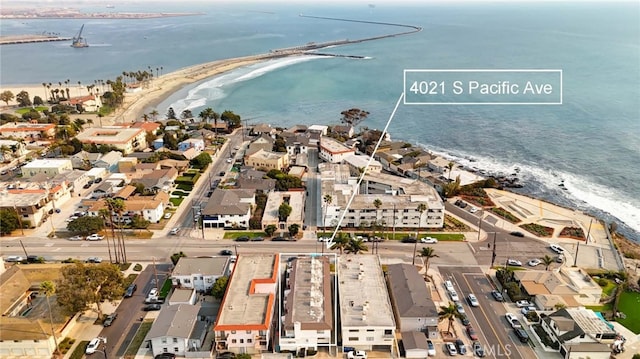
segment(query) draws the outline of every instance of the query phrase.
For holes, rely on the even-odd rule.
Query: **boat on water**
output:
[[[82,32],[84,28],[84,23],[77,35],[73,37],[71,47],[76,48],[82,48],[89,47],[88,43],[85,41],[87,40],[82,37]]]

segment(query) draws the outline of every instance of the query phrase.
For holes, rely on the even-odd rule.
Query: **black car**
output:
[[[218,359],[234,359],[236,356],[236,354],[232,352],[221,352],[223,353],[218,353],[216,357]]]
[[[475,356],[480,357],[485,357],[485,352],[482,346],[479,341],[474,341],[472,344],[473,352]]]
[[[417,239],[415,237],[407,236],[401,239],[402,244],[403,243],[416,243],[417,241]]]
[[[150,304],[143,307],[143,311],[157,311],[161,309],[161,305],[159,304]]]
[[[27,262],[30,263],[42,263],[44,262],[44,258],[41,257],[36,255],[28,255],[27,258]]]
[[[523,237],[525,236],[524,233],[518,231],[514,231],[510,233],[513,236],[519,237]]]
[[[272,238],[272,241],[287,241],[287,238],[280,236]]]
[[[240,242],[247,242],[251,239],[247,236],[240,236],[235,239],[235,241]]]
[[[264,241],[264,238],[259,236],[257,237],[253,237],[249,240],[254,241]]]
[[[461,339],[456,339],[455,344],[457,350],[459,355],[464,355],[468,352],[467,351],[466,347],[464,343]]]
[[[470,323],[470,322],[467,316],[463,314],[462,314],[460,318],[461,322],[464,326],[468,326]]]
[[[220,255],[226,256],[230,256],[234,254],[233,253],[231,250],[225,249],[220,251]]]
[[[514,331],[519,340],[523,343],[527,343],[529,341],[529,337],[527,333],[524,329],[520,328],[515,328]]]
[[[134,282],[134,284],[129,285],[126,290],[124,296],[125,298],[130,297],[132,297],[137,288],[137,286]]]
[[[117,313],[113,313],[109,315],[104,319],[103,326],[106,327],[111,326],[113,322],[117,317]]]
[[[172,353],[162,353],[155,356],[154,359],[175,359],[176,357],[176,355]]]
[[[102,180],[103,179],[99,177],[95,179],[94,182],[95,184],[96,182],[96,184],[101,182]]]

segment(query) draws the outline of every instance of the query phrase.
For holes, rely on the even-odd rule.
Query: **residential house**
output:
[[[247,166],[251,166],[255,168],[263,168],[269,170],[275,169],[279,170],[283,170],[290,165],[289,157],[288,153],[283,153],[266,151],[261,149],[254,153],[249,155],[245,156],[245,163]]]
[[[98,178],[100,178],[104,179],[108,174],[108,172],[103,168],[99,168],[95,167],[93,168],[92,168],[86,172],[87,177],[91,180],[95,180]]]
[[[218,278],[226,275],[229,264],[229,257],[213,257],[201,258],[181,257],[172,272],[171,277],[173,287],[196,289],[195,290],[201,293],[209,292]]]
[[[120,190],[114,196],[125,199],[125,206],[122,218],[118,218],[116,213],[113,214],[115,222],[119,221],[125,223],[131,223],[133,217],[137,215],[152,223],[159,223],[162,218],[169,203],[169,195],[164,192],[159,192],[152,196],[148,196],[132,195],[132,186],[127,186]],[[87,210],[88,215],[95,216],[100,216],[100,210],[106,208],[106,203],[101,196],[99,200],[94,202]]]
[[[262,217],[262,226],[263,230],[270,225],[275,225],[278,230],[286,231],[292,225],[297,225],[299,229],[303,229],[304,211],[305,191],[291,191],[281,192],[275,191],[269,193]],[[287,203],[292,209],[290,215],[285,219],[279,217],[279,208],[283,203]]]
[[[169,299],[168,304],[171,305],[177,305],[181,304],[188,305],[193,305],[197,303],[198,297],[198,293],[195,289],[191,288],[174,288]]]
[[[340,163],[344,161],[346,157],[355,154],[355,149],[347,147],[343,144],[330,137],[323,136],[320,140],[319,149],[319,157],[323,160],[330,163]]]
[[[145,122],[139,121],[132,123],[131,128],[139,128],[154,135],[156,135],[158,130],[161,126],[159,123],[155,122],[143,121]]]
[[[352,138],[355,134],[355,130],[353,126],[349,125],[335,125],[331,127],[331,132],[346,139],[348,139]]]
[[[69,98],[67,101],[62,101],[62,104],[73,106],[81,112],[85,111],[86,112],[97,112],[102,105],[100,96],[90,94],[89,95],[74,97]]]
[[[178,172],[178,173],[182,173],[183,172],[189,168],[189,161],[185,161],[170,159],[165,159],[157,162],[161,169],[175,168]]]
[[[435,157],[430,160],[427,165],[429,169],[435,172],[445,174],[448,170],[448,166],[451,161],[441,157]]]
[[[293,158],[301,154],[307,154],[310,146],[309,143],[309,138],[305,135],[296,134],[296,135],[286,137],[285,142],[288,155]]]
[[[21,168],[23,178],[29,178],[41,173],[47,176],[52,178],[57,175],[64,172],[73,170],[72,161],[68,159],[37,159],[28,163]]]
[[[279,254],[243,254],[237,258],[234,270],[229,280],[223,300],[214,326],[216,351],[222,352],[227,351],[238,353],[256,354],[267,351],[272,346],[273,324],[276,307],[276,292],[280,262]]]
[[[312,257],[302,256],[288,263],[284,281],[284,311],[279,331],[278,344],[281,350],[297,353],[301,351],[318,351],[318,347],[328,347],[332,344],[336,345],[336,340],[332,336],[333,325],[335,321],[332,300],[332,287],[329,258],[325,256]]]
[[[164,353],[170,353],[180,357],[210,357],[210,351],[207,345],[213,340],[211,331],[209,331],[209,322],[199,320],[200,303],[193,305],[188,304],[164,305],[153,323],[151,328],[144,339],[148,343],[154,357]]]
[[[202,211],[202,223],[205,228],[223,228],[227,229],[242,228],[248,228],[252,208],[255,204],[255,194],[253,191],[240,189],[233,190],[227,189],[216,189]]]
[[[83,171],[75,169],[71,171],[64,172],[55,176],[52,180],[55,183],[66,183],[70,191],[75,193],[79,193],[83,187],[89,180],[87,173],[87,171]],[[35,175],[32,179],[36,178]],[[45,182],[48,179],[44,179]]]
[[[394,310],[397,325],[399,330],[403,332],[423,332],[430,338],[435,340],[438,336],[438,331],[437,327],[439,319],[437,308],[432,299],[430,290],[426,287],[424,279],[419,273],[417,268],[413,265],[401,263],[388,265],[387,278],[391,302]]]
[[[275,189],[276,180],[269,178],[265,179],[261,178],[248,178],[242,175],[236,179],[236,185],[239,190],[240,189],[248,190],[263,193],[268,193],[274,191]]]
[[[92,191],[91,197],[97,199],[109,196],[118,190],[118,187],[114,185],[115,184],[111,181],[103,181],[103,182],[99,184],[99,186]]]
[[[21,138],[27,141],[53,138],[55,134],[56,125],[51,123],[42,124],[35,122],[9,122],[0,126],[0,137],[19,139]]]
[[[273,150],[274,143],[274,139],[270,136],[266,134],[262,134],[257,138],[250,143],[245,153],[245,158],[261,150],[269,152]]]
[[[405,352],[405,358],[426,358],[429,356],[428,351],[428,347],[427,338],[424,333],[417,331],[402,331],[401,334],[402,342]]]
[[[140,128],[105,127],[93,127],[84,130],[75,137],[83,144],[106,145],[113,146],[124,153],[125,155],[133,152],[136,150],[142,150],[147,147],[146,138],[146,132]]]
[[[117,166],[117,172],[121,173],[134,172],[137,164],[138,162],[138,158],[134,157],[123,157],[118,161]]]
[[[204,150],[205,148],[205,144],[203,139],[190,138],[178,143],[178,150],[183,152],[186,151],[191,148],[194,148],[198,154]]]
[[[145,170],[138,170],[132,173],[127,173],[128,177],[131,181],[131,183],[138,183],[144,185],[145,190],[145,194],[157,193],[161,191],[169,192],[174,184],[174,182],[178,176],[178,170],[174,168],[165,168],[167,169]],[[141,168],[138,165],[137,168]]]
[[[314,132],[319,133],[323,136],[325,136],[327,135],[329,126],[323,125],[311,125],[307,127],[307,132]]]
[[[101,153],[91,153],[83,150],[71,156],[70,159],[72,163],[72,167],[75,169],[89,170],[92,166],[102,155]]]
[[[18,158],[26,154],[28,151],[24,142],[25,141],[19,141],[7,139],[0,139],[0,162],[10,161],[12,159]]]
[[[346,347],[352,347],[358,350],[373,350],[374,348],[378,351],[386,350],[391,352],[395,344],[395,333],[396,325],[380,261],[378,256],[370,255],[364,256],[341,256],[336,267],[338,275],[338,285],[341,326],[342,345]]]
[[[581,307],[577,308],[564,308],[550,314],[542,319],[541,325],[544,330],[549,336],[553,342],[557,342],[560,346],[560,353],[563,358],[568,359],[575,359],[588,357],[595,359],[608,359],[611,354],[611,350],[609,346],[617,339],[618,335],[609,325],[592,310]]]
[[[273,128],[272,128],[270,124],[255,124],[251,129],[251,135],[261,136],[261,135],[265,134],[271,136],[275,134],[277,129]]]
[[[593,305],[599,305],[602,295],[602,288],[585,272],[581,268],[562,267],[557,270],[549,271],[517,271],[513,274],[522,291],[527,295],[535,297],[534,301],[540,308],[549,309],[553,309],[553,304],[561,303],[568,307],[573,307]],[[552,295],[558,298],[554,301],[550,302]]]
[[[118,151],[111,151],[100,157],[100,158],[93,162],[93,167],[101,168],[105,168],[109,172],[118,172],[118,163],[122,158],[122,153]]]
[[[372,159],[367,155],[358,155],[352,154],[344,158],[343,162],[349,166],[353,173],[358,174],[366,168],[368,172],[382,172],[382,166],[380,162],[374,159]]]
[[[0,192],[0,208],[17,212],[19,220],[23,227],[28,228],[34,228],[40,226],[48,215],[49,211],[53,211],[57,208],[63,206],[65,202],[71,198],[70,189],[65,181],[55,182],[51,179],[43,182],[28,182],[12,183]]]

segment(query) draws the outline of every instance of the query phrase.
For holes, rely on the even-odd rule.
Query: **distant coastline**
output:
[[[47,19],[148,19],[170,17],[191,16],[204,15],[200,12],[170,13],[147,13],[113,12],[103,12],[85,13],[75,9],[48,9],[44,10],[38,9],[5,9],[0,14],[0,19],[26,19],[30,20]]]

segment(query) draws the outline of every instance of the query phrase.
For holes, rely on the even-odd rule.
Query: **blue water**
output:
[[[323,50],[367,57],[361,60],[341,58],[288,58],[259,64],[187,87],[173,95],[156,108],[163,114],[170,105],[178,111],[187,107],[196,113],[208,105],[220,112],[230,108],[250,122],[269,122],[280,127],[300,123],[337,123],[343,109],[357,106],[372,112],[364,126],[382,129],[403,89],[403,69],[563,69],[563,106],[400,106],[389,130],[393,138],[416,142],[474,167],[509,174],[518,169],[527,186],[521,191],[588,211],[609,220],[624,223],[622,231],[640,241],[640,39],[640,5],[636,3],[463,3],[415,5],[376,4],[374,9],[362,3],[346,5],[282,4],[159,4],[117,5],[115,9],[93,8],[98,11],[203,11],[205,15],[144,20],[11,20],[0,23],[1,34],[55,31],[72,37],[84,22],[89,49],[72,49],[65,43],[2,46],[0,83],[6,84],[78,81],[88,85],[97,79],[110,79],[124,71],[154,69],[164,73],[190,65],[225,58],[261,53],[277,48],[338,39],[352,39],[398,31],[395,27],[304,18],[298,13],[420,25],[425,29],[421,33]],[[563,179],[567,192],[557,186]]]

